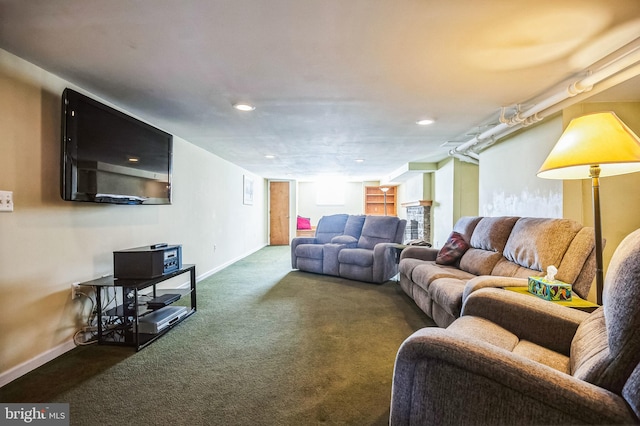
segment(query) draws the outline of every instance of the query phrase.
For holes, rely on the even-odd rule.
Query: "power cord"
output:
[[[88,294],[80,290],[76,290],[76,295],[82,296],[86,298],[91,304],[91,310],[89,316],[87,320],[87,325],[74,333],[73,339],[75,344],[78,346],[84,346],[92,344],[97,343],[97,327],[92,325],[96,315],[96,304],[92,297]],[[85,337],[87,332],[93,332],[92,336],[87,340],[87,338],[80,340],[81,335]]]

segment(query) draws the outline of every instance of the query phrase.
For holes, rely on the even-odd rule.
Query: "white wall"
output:
[[[479,167],[475,164],[461,161],[456,159],[454,162],[454,192],[453,221],[456,222],[460,218],[464,216],[474,216],[478,215],[479,207]]]
[[[425,200],[432,201],[432,173],[417,173],[415,175],[400,184],[397,188],[397,216],[403,219],[406,219],[406,208],[401,207],[403,203],[410,203]]]
[[[461,216],[478,216],[478,165],[467,163],[453,158],[449,158],[438,164],[438,169],[432,176],[433,199],[432,214],[432,242],[434,247],[440,247],[444,244],[451,232],[454,225]]]
[[[432,238],[434,247],[441,247],[447,239],[455,223],[454,216],[454,159],[449,159],[442,163],[434,174],[434,198],[432,208],[433,215]]]
[[[255,175],[254,205],[248,206],[242,204],[242,176],[248,172],[179,138],[174,137],[173,205],[149,206],[101,205],[61,201],[59,193],[61,94],[65,86],[83,90],[0,49],[0,128],[2,132],[0,163],[0,190],[13,190],[15,209],[14,213],[0,213],[0,386],[29,370],[74,347],[72,337],[82,318],[83,303],[70,298],[70,283],[89,280],[112,272],[112,251],[160,242],[183,244],[183,263],[195,263],[198,277],[210,274],[260,248],[267,244],[266,205],[263,179]]]
[[[363,214],[364,208],[364,190],[362,182],[348,182],[344,183],[344,202],[341,204],[327,205],[329,204],[318,204],[317,196],[319,183],[314,182],[299,182],[297,195],[298,205],[298,210],[297,214],[311,219],[311,224],[315,226],[322,216],[344,213],[349,214]]]
[[[508,138],[484,151],[480,154],[479,189],[480,216],[501,216],[562,217],[563,196],[562,181],[539,178],[535,175],[562,133],[562,118],[559,116],[545,121],[538,125]]]

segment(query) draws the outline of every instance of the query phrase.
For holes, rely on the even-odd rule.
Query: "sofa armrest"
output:
[[[403,249],[401,253],[400,260],[407,258],[413,258],[426,261],[433,261],[436,259],[439,249],[429,247],[421,246],[410,246]]]
[[[535,297],[495,288],[483,288],[472,293],[463,303],[461,315],[482,317],[515,334],[521,339],[525,339],[563,354],[569,355],[572,340],[580,323],[590,315],[588,313],[563,306]]]
[[[323,253],[322,274],[328,275],[339,276],[339,264],[338,257],[341,250],[348,247],[347,245],[343,244],[332,243],[328,243],[323,245]]]
[[[295,254],[296,247],[301,244],[316,244],[317,242],[316,237],[296,237],[292,239],[290,246],[291,250],[291,260],[293,269],[297,269],[297,257]]]
[[[291,244],[292,246],[297,245],[295,246],[302,244],[317,244],[317,241],[315,237],[295,237],[294,239],[293,237]]]
[[[358,241],[355,237],[348,235],[342,235],[331,238],[331,242],[333,244],[340,244],[346,246],[344,247],[352,248],[356,248],[357,246]]]
[[[522,287],[528,287],[528,279],[524,278],[506,277],[500,276],[482,275],[469,280],[465,286],[462,298],[463,303],[471,293],[482,288],[487,288]]]
[[[586,423],[601,424],[632,423],[636,421],[621,397],[604,389],[487,343],[465,339],[443,329],[434,327],[419,330],[413,334],[401,345],[396,358],[392,388],[390,425],[422,424],[427,425],[450,424],[544,424]],[[461,383],[467,391],[461,393]]]
[[[396,258],[392,248],[398,245],[395,243],[377,243],[373,249],[373,255],[374,259],[372,267],[372,276],[373,282],[382,283],[386,281],[397,274],[397,267]]]

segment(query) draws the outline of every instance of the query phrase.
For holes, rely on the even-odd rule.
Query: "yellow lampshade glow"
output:
[[[586,115],[573,119],[568,126],[537,173],[538,177],[553,179],[585,179],[590,177],[590,166],[600,166],[600,177],[612,176],[640,171],[640,138],[619,119],[614,112],[601,112]]]

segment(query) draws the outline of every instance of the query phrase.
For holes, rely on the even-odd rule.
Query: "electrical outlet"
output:
[[[13,212],[14,208],[13,199],[13,192],[11,191],[0,191],[0,212]]]
[[[76,282],[71,284],[71,296],[72,300],[75,299],[80,296],[78,292],[79,290],[79,282]]]

